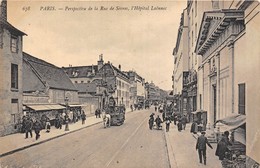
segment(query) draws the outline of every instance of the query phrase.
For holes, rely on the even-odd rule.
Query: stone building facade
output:
[[[22,63],[22,45],[23,47],[22,38],[26,34],[12,26],[7,20],[7,0],[1,0],[0,9],[0,54],[1,52],[0,59],[0,78],[3,80],[0,83],[0,116],[1,114],[0,121],[0,136],[1,136],[13,133],[17,131],[16,126],[22,114],[22,92],[23,94],[22,85],[22,70],[23,72]]]

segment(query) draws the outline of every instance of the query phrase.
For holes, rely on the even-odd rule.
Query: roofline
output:
[[[23,32],[16,28],[6,20],[2,18],[0,18],[1,27],[2,26],[7,26],[7,29],[10,29],[14,31],[19,35],[23,36],[26,35],[27,37],[27,34]]]
[[[64,69],[78,68],[88,67],[99,66],[97,65],[89,65],[85,66],[79,66],[65,67],[60,67]]]

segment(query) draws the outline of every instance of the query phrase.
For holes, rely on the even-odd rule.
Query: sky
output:
[[[143,1],[110,1],[64,1],[60,0],[52,1],[18,1],[8,0],[8,21],[14,26],[28,35],[23,37],[23,51],[53,64],[59,67],[72,65],[73,66],[96,65],[100,54],[103,54],[103,58],[105,62],[110,61],[116,68],[120,64],[123,71],[134,70],[148,82],[152,82],[156,85],[165,90],[172,90],[173,57],[172,53],[175,46],[180,20],[181,14],[187,3],[186,1],[151,1],[147,2]],[[108,9],[106,10],[101,10],[102,7]],[[159,6],[163,10],[157,10]],[[145,10],[139,10],[140,8]]]

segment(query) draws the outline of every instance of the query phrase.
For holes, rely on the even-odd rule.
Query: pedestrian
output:
[[[27,118],[25,115],[22,117],[22,122],[21,133],[25,133],[25,125]]]
[[[148,124],[149,124],[149,129],[152,130],[154,122],[154,114],[153,112],[150,116]]]
[[[212,150],[213,148],[205,136],[206,133],[204,131],[200,133],[202,134],[198,137],[196,145],[196,150],[198,150],[199,158],[200,163],[202,163],[202,157],[203,155],[204,165],[206,165],[206,143]]]
[[[95,115],[97,119],[98,117],[98,112],[99,114],[98,109],[98,107],[95,111]]]
[[[230,145],[232,145],[230,141],[229,140],[229,132],[227,131],[225,131],[222,138],[221,139],[218,143],[216,150],[215,155],[219,157],[219,160],[223,160],[225,158],[225,154],[228,150],[227,146],[228,147]]]
[[[40,122],[36,119],[33,127],[34,127],[34,129],[36,136],[36,140],[38,140],[40,136],[40,131],[42,128],[42,126]]]
[[[158,130],[162,128],[161,125],[162,121],[160,117],[159,118],[159,114],[155,120],[156,125]]]
[[[182,128],[182,125],[181,120],[178,120],[177,127],[179,132],[181,132]]]
[[[170,131],[169,130],[171,121],[169,117],[166,117],[165,121],[166,125],[166,132]]]
[[[175,112],[173,115],[174,125],[176,125],[177,121],[177,114]]]
[[[165,121],[166,113],[167,112],[163,112],[162,115],[163,123]]]
[[[155,113],[157,110],[157,106],[155,106]]]
[[[28,133],[30,133],[31,139],[33,137],[32,132],[33,126],[33,122],[31,118],[27,117],[26,117],[24,125],[25,125],[25,135],[26,133],[25,137],[26,135],[25,139],[29,138],[28,137]]]
[[[198,130],[198,126],[197,121],[194,121],[191,126],[191,128],[190,132],[194,134],[197,134]]]
[[[46,132],[49,133],[51,128],[50,120],[48,119],[47,118],[46,125]]]
[[[86,116],[85,112],[83,110],[81,117],[82,121],[82,125],[84,125],[85,124]]]
[[[181,117],[182,128],[184,131],[186,127],[187,119],[186,115],[183,115],[182,119]]]

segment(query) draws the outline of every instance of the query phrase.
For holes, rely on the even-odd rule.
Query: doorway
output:
[[[216,85],[214,85],[216,84],[212,85],[213,89],[213,113],[214,117],[213,120],[215,124],[216,120],[216,111],[217,113],[216,108],[216,102],[217,104],[216,99],[217,98],[216,91]]]

